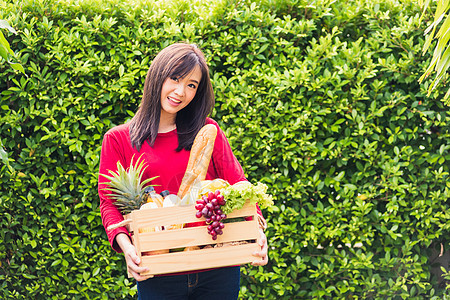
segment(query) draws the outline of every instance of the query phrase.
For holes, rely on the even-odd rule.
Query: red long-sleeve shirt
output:
[[[152,148],[147,142],[143,143],[140,152],[131,146],[129,131],[129,124],[123,124],[113,128],[105,134],[102,145],[99,173],[104,174],[109,174],[109,170],[116,172],[118,160],[125,168],[129,167],[132,157],[134,164],[139,157],[145,161],[147,167],[144,172],[142,180],[157,176],[151,183],[156,185],[155,190],[159,193],[164,190],[169,190],[171,194],[177,194],[188,163],[190,151],[184,150],[178,152],[174,151],[178,146],[178,139],[176,130],[158,135]],[[246,180],[243,169],[232,152],[230,145],[225,135],[214,120],[207,118],[207,124],[213,124],[217,127],[218,131],[210,164],[207,172],[206,179],[222,178],[232,184],[239,181]],[[109,191],[105,191],[107,179],[100,175],[98,189],[100,200],[100,208],[103,224],[106,228],[123,220],[122,215],[107,195]],[[116,234],[123,233],[130,235],[125,227],[121,227],[107,232],[108,238],[115,252],[122,252],[115,240]],[[258,206],[258,213],[261,213]]]

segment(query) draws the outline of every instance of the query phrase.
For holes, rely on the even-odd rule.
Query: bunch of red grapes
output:
[[[207,196],[202,196],[202,198],[196,201],[196,205],[195,207],[197,211],[196,216],[198,218],[204,217],[208,225],[207,229],[213,240],[216,240],[218,235],[223,234],[224,223],[220,222],[227,217],[220,208],[225,205],[226,201],[221,193],[220,195],[220,190],[216,190],[215,192],[209,192]]]

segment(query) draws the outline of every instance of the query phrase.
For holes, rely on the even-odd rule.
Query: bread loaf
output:
[[[212,124],[208,124],[201,128],[195,138],[192,146],[186,171],[183,178],[177,195],[182,199],[186,195],[187,195],[194,184],[203,180],[206,178],[206,174],[209,166],[212,153],[214,146],[215,139],[217,135],[217,128]]]

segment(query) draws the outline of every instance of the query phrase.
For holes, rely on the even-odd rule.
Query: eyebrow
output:
[[[190,80],[190,81],[195,83],[198,84],[200,83],[196,80],[194,79],[192,79]]]

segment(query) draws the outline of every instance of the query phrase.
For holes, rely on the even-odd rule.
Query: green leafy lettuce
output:
[[[227,203],[222,207],[222,211],[226,214],[228,214],[235,210],[240,209],[244,206],[245,202],[248,201],[254,204],[258,203],[261,208],[265,208],[273,205],[273,200],[271,195],[266,193],[268,188],[265,184],[258,182],[255,186],[249,182],[240,182],[233,185],[226,187],[222,192],[223,195]]]

